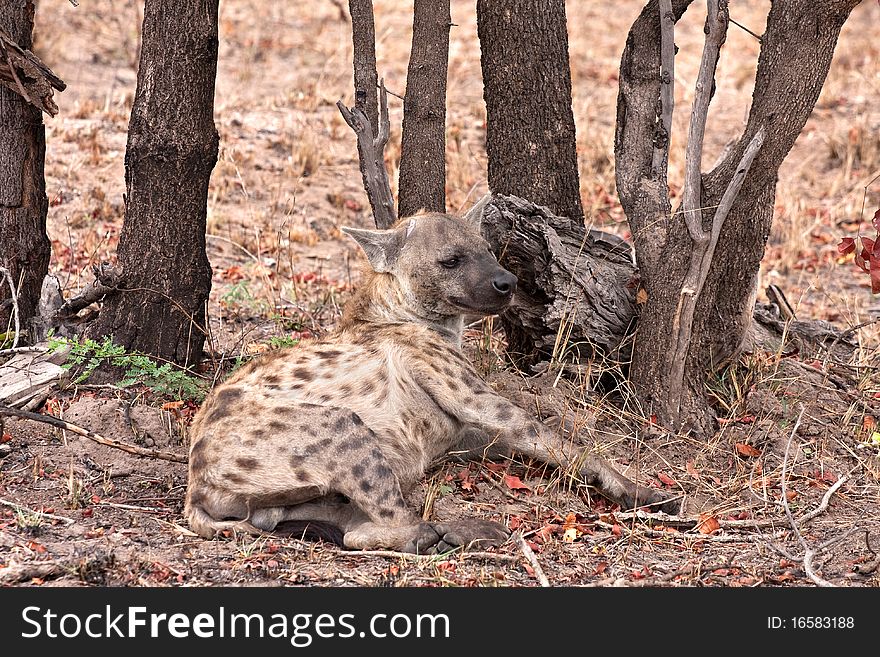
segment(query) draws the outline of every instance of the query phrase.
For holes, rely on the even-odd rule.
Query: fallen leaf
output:
[[[567,514],[563,526],[563,542],[572,543],[578,538],[579,532],[577,526],[577,515],[572,512]]]
[[[855,239],[851,237],[843,237],[837,247],[839,252],[844,255],[854,252],[856,250]]]
[[[686,460],[686,472],[691,476],[697,478],[699,477],[699,473],[696,469],[692,460]]]
[[[531,490],[528,486],[521,481],[519,477],[512,475],[506,474],[503,478],[505,485],[512,490]]]
[[[636,304],[641,305],[647,302],[648,298],[648,294],[645,288],[640,288],[636,295]]]
[[[607,568],[608,563],[602,560],[596,567],[592,575],[595,576],[604,573]]]
[[[611,530],[612,534],[616,536],[620,536],[622,532],[620,525],[616,524],[612,526]]]
[[[864,430],[869,431],[873,429],[876,424],[875,418],[873,416],[867,415],[863,417],[862,426]]]
[[[164,410],[173,410],[180,409],[184,405],[184,401],[180,400],[176,400],[178,401],[174,401],[168,402],[163,404],[161,408]]]
[[[720,529],[720,524],[714,516],[701,514],[698,529],[700,533],[708,535],[717,530]]]
[[[664,485],[672,487],[678,486],[677,482],[662,471],[657,472],[657,477]]]
[[[5,443],[12,441],[12,436],[9,432],[4,432],[0,438],[0,444]]]
[[[735,446],[738,453],[744,456],[751,457],[758,456],[762,453],[753,446],[745,443],[736,443]]]

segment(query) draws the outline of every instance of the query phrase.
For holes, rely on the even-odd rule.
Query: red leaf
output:
[[[736,443],[735,446],[736,449],[739,454],[750,457],[758,456],[762,453],[753,446],[745,443]]]
[[[862,247],[862,257],[867,261],[870,257],[871,252],[872,254],[874,244],[874,240],[866,237],[861,237]]]
[[[871,284],[871,289],[873,294],[877,294],[880,293],[880,261],[874,259],[871,264],[870,274]]]
[[[855,242],[854,238],[846,237],[841,239],[841,240],[837,247],[839,252],[844,255],[854,252],[856,248]]]
[[[0,444],[10,442],[13,438],[11,434],[7,432],[4,432],[0,438]]]
[[[607,568],[608,564],[605,560],[596,565],[596,567],[592,575],[594,576],[602,574]]]
[[[620,536],[622,532],[620,525],[616,524],[614,524],[611,529],[612,534],[616,536]]]
[[[659,471],[657,475],[658,479],[665,485],[673,487],[678,485],[676,481],[670,477],[666,473]]]
[[[698,527],[698,531],[703,534],[710,534],[720,528],[720,524],[714,516],[709,515],[707,516],[702,516]]]
[[[531,490],[528,486],[521,481],[520,478],[514,475],[504,475],[503,479],[506,486],[512,490]]]
[[[880,232],[880,209],[879,209],[873,214],[872,224],[877,231]]]

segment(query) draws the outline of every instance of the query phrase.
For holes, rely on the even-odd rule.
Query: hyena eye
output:
[[[459,266],[461,261],[459,257],[454,256],[449,258],[439,261],[439,264],[443,267],[447,269],[453,269]]]

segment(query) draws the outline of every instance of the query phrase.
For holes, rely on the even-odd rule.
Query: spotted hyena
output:
[[[205,538],[225,529],[256,533],[267,532],[290,520],[329,524],[341,530],[344,546],[356,549],[379,547],[428,553],[471,544],[498,544],[509,535],[505,526],[486,520],[468,519],[446,522],[425,522],[404,502],[404,492],[422,477],[430,463],[453,448],[491,446],[578,471],[584,481],[627,508],[665,502],[655,491],[633,483],[600,459],[588,454],[491,389],[479,376],[460,348],[464,316],[496,314],[510,304],[518,279],[499,265],[474,220],[441,214],[424,214],[401,221],[389,230],[344,229],[364,250],[372,271],[346,307],[339,329],[328,337],[267,354],[245,366],[211,394],[192,425],[186,515],[191,527]]]

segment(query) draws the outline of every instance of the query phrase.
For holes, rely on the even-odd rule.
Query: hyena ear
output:
[[[391,271],[404,245],[407,238],[414,228],[415,221],[411,220],[408,224],[397,228],[384,230],[360,229],[356,228],[342,227],[341,231],[350,236],[357,242],[364,252],[373,270],[379,273]]]
[[[492,193],[487,193],[473,206],[471,207],[463,217],[464,220],[472,225],[478,232],[481,230],[482,220],[485,208],[492,199]]]

